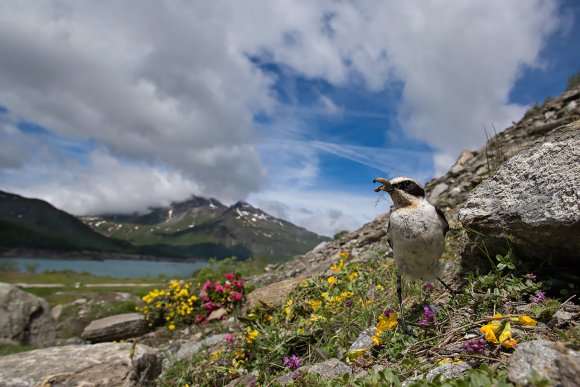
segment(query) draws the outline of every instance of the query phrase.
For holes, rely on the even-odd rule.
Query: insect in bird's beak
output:
[[[389,192],[393,190],[392,183],[388,180],[380,177],[373,180],[373,183],[380,183],[383,185],[374,188],[374,192],[378,192],[382,190],[386,192]]]

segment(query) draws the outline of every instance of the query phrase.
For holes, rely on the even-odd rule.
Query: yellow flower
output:
[[[379,346],[381,344],[380,335],[383,332],[377,331],[377,333],[376,334],[372,336],[372,339],[375,345],[375,346]]]
[[[499,343],[497,339],[496,334],[494,331],[494,329],[491,324],[486,324],[480,328],[480,332],[485,334],[485,337],[486,341],[492,343],[497,344]]]
[[[268,322],[272,321],[273,317],[271,315],[267,315],[264,317],[264,321],[267,322]]]
[[[340,296],[341,296],[341,298],[345,299],[352,298],[354,295],[354,293],[349,291],[343,291]]]
[[[505,326],[502,332],[499,337],[499,341],[504,347],[508,347],[510,348],[516,345],[517,344],[516,340],[512,338],[511,325],[509,321],[505,323]]]
[[[523,325],[528,326],[536,326],[537,323],[536,320],[535,320],[528,316],[523,315],[518,317],[518,322]]]
[[[327,292],[323,292],[322,294],[321,292],[321,295],[323,299],[327,299],[328,298],[328,294]]]
[[[321,308],[321,306],[322,302],[318,300],[310,300],[309,303],[313,310],[317,310]]]
[[[342,259],[340,259],[339,263],[340,264],[331,266],[331,270],[335,271],[336,272],[340,272],[342,268],[344,265],[344,260]]]
[[[346,355],[346,362],[348,363],[357,360],[360,356],[364,355],[367,350],[367,348],[361,348],[351,351],[347,351],[345,355]]]
[[[252,330],[246,334],[246,341],[249,345],[250,344],[256,339],[259,334],[260,333],[256,330]]]
[[[317,314],[312,314],[310,317],[310,321],[314,322],[318,320],[323,320],[326,318],[322,316]]]
[[[223,351],[224,350],[220,349],[219,350],[213,353],[210,358],[211,361],[215,361],[217,359],[222,355]]]
[[[328,279],[328,282],[331,284],[333,284],[337,282],[337,280],[334,276],[330,276]]]
[[[344,251],[339,254],[340,258],[345,259],[347,259],[349,257],[349,253]]]
[[[381,285],[379,284],[375,286],[376,290],[381,291],[385,290],[383,289],[385,288]]]
[[[351,272],[349,275],[349,280],[352,281],[355,279],[359,276],[357,272]]]
[[[172,323],[170,324],[169,324],[168,328],[169,330],[173,330],[175,329],[175,325]]]
[[[448,357],[441,360],[436,364],[440,366],[442,365],[451,363],[454,364],[458,364],[463,362],[461,359],[457,358],[452,359]]]
[[[390,313],[388,317],[382,314],[379,317],[379,322],[376,326],[377,330],[381,332],[391,330],[397,327],[398,323],[397,319],[398,319],[397,313],[393,312],[391,313]]]

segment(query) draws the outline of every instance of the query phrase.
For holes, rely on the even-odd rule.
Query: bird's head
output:
[[[425,198],[425,191],[419,182],[414,179],[406,177],[398,177],[389,181],[389,180],[382,178],[376,178],[372,183],[381,183],[381,185],[374,188],[375,192],[384,191],[390,194],[396,207],[402,207],[416,203]]]

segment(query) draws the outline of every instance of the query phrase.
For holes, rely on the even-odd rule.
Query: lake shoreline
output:
[[[165,257],[145,255],[91,251],[61,251],[41,249],[17,248],[0,249],[0,259],[5,258],[45,259],[64,260],[87,260],[94,261],[117,260],[143,261],[156,262],[191,263],[199,263],[203,262],[207,263],[210,259],[191,258],[183,259],[172,257]]]

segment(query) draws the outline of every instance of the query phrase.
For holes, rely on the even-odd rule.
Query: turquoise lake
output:
[[[102,261],[90,260],[69,260],[30,258],[6,258],[0,257],[0,266],[7,261],[12,261],[18,265],[18,270],[22,272],[26,271],[27,265],[37,265],[35,273],[41,273],[47,270],[71,270],[77,272],[87,272],[99,276],[109,276],[117,278],[134,278],[145,277],[156,278],[161,275],[171,278],[187,278],[196,270],[206,266],[208,262],[202,261],[182,263],[174,262],[143,261],[131,260],[106,260]]]

